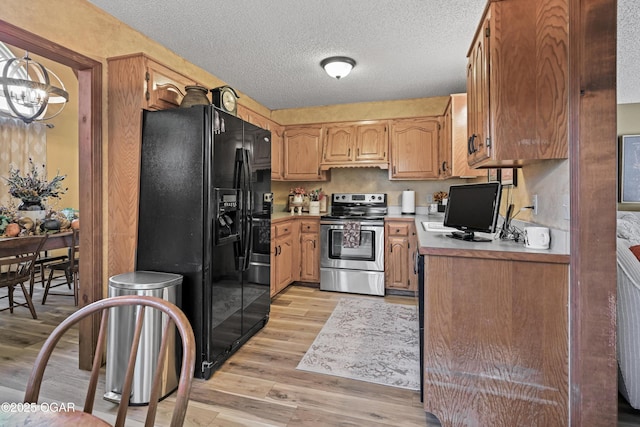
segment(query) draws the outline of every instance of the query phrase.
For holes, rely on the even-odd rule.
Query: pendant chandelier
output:
[[[60,114],[69,99],[69,95],[60,79],[57,75],[29,57],[28,51],[23,58],[15,58],[0,60],[0,112],[20,119],[27,123],[50,119]]]

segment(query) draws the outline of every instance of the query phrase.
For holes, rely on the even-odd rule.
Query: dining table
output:
[[[52,233],[48,233],[48,236],[42,248],[42,251],[46,251],[50,250],[68,248],[72,245],[72,231],[64,231],[62,232]],[[13,255],[10,249],[4,249],[0,247],[0,257],[5,257]],[[26,237],[19,236],[17,237],[1,237],[0,240],[17,239],[21,239]]]

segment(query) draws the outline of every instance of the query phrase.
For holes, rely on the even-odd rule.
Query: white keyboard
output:
[[[444,226],[443,223],[439,222],[422,222],[423,228],[424,226],[425,231],[432,232],[448,233],[451,232],[458,231],[457,229],[449,227]]]

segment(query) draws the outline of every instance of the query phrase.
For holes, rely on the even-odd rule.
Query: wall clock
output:
[[[237,115],[237,100],[239,97],[233,88],[229,86],[223,86],[211,89],[212,95],[212,100],[214,105],[224,111],[233,115]]]

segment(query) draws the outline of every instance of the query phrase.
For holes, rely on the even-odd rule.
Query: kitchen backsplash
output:
[[[513,203],[520,220],[550,227],[555,229],[568,231],[569,227],[569,162],[565,160],[539,162],[525,166],[518,170],[518,187],[503,190],[500,213],[504,215],[508,203]],[[388,171],[376,168],[337,168],[330,171],[330,181],[314,182],[272,181],[275,209],[285,210],[290,189],[300,187],[310,190],[321,188],[328,195],[335,193],[357,193],[382,192],[387,193],[389,206],[401,206],[401,196],[403,191],[409,189],[416,192],[416,209],[418,213],[428,205],[427,197],[438,191],[447,191],[451,185],[478,182],[485,182],[486,178],[418,181],[389,181]],[[536,216],[528,209],[519,210],[529,205],[534,194],[538,196],[539,210]]]
[[[292,188],[303,187],[308,191],[320,188],[329,196],[333,193],[388,193],[388,206],[400,206],[402,191],[409,189],[416,192],[416,206],[427,206],[427,197],[438,191],[448,191],[450,185],[459,184],[467,182],[486,181],[482,179],[452,179],[441,181],[389,181],[388,176],[388,171],[377,168],[338,168],[330,170],[330,181],[318,182],[272,181],[272,190],[274,194],[274,206],[286,206],[288,194]]]

